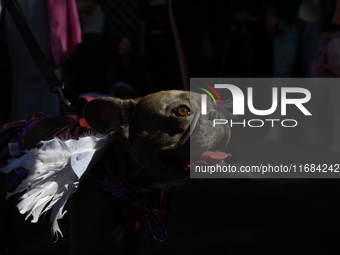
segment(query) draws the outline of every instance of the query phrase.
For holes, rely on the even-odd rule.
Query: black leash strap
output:
[[[65,97],[62,91],[64,85],[63,84],[56,75],[53,68],[40,47],[28,25],[25,15],[19,3],[15,0],[4,0],[5,6],[10,14],[21,36],[33,58],[45,80],[50,87],[50,91],[57,94],[61,102],[63,107],[67,109],[72,109],[71,104]]]

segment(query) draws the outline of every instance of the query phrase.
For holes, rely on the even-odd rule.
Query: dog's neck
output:
[[[133,170],[141,166],[134,165],[129,157],[129,153],[124,153],[124,148],[121,146],[114,146],[108,148],[103,157],[103,160],[107,163],[105,163],[112,173],[117,177],[121,175],[129,181],[140,193],[147,194],[152,192],[157,189],[150,185],[149,179],[143,177],[142,168],[139,173]]]
[[[174,181],[166,180],[155,171],[150,171],[148,166],[136,163],[126,151],[124,151],[124,147],[117,145],[113,144],[113,146],[106,151],[105,159],[117,175],[122,175],[129,180],[134,187],[140,192],[144,194],[147,194],[157,190],[168,190],[172,186],[177,184],[172,182]],[[177,185],[183,184],[182,182]]]

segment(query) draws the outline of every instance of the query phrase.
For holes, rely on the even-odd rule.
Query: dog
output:
[[[138,237],[138,228],[146,228],[155,239],[164,239],[166,233],[160,220],[164,215],[164,211],[160,201],[171,187],[183,184],[190,179],[190,172],[196,161],[201,161],[204,154],[204,160],[216,162],[216,158],[212,156],[215,152],[219,153],[219,158],[228,156],[222,152],[230,140],[230,130],[228,125],[221,125],[215,128],[212,123],[215,118],[224,119],[223,114],[215,110],[212,101],[208,103],[206,115],[201,115],[200,109],[201,101],[200,95],[192,92],[171,90],[158,92],[141,98],[124,100],[110,97],[98,98],[91,101],[86,104],[82,113],[88,125],[99,133],[110,135],[110,147],[106,149],[104,154],[80,184],[78,190],[71,196],[66,205],[67,213],[67,229],[70,246],[70,254],[75,255],[97,254],[106,250],[125,240],[130,241],[127,252],[133,254],[134,244]],[[131,202],[130,197],[138,199]],[[157,202],[153,208],[150,203]],[[126,201],[121,197],[129,197]],[[128,216],[121,213],[127,211]]]

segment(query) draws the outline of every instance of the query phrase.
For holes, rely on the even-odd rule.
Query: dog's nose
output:
[[[223,113],[218,111],[213,111],[208,114],[209,118],[209,119],[213,120],[216,119],[225,119],[225,117]]]

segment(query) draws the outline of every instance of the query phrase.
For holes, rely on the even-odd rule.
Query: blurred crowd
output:
[[[137,39],[127,31],[125,35],[108,35],[110,26],[114,26],[106,8],[108,1],[114,2],[118,0],[17,0],[25,13],[28,23],[47,57],[64,83],[66,95],[74,105],[79,97],[85,95],[97,96],[108,95],[123,98],[137,97],[161,90],[174,89],[189,90],[189,77],[340,77],[340,3],[336,0],[228,0],[224,1],[190,0],[128,0],[138,7],[134,14],[140,22],[138,27],[139,33]],[[0,105],[0,114],[1,122],[26,118],[34,111],[54,112],[58,113],[60,106],[57,97],[50,92],[21,39],[11,17],[3,4],[1,16],[0,59],[0,76],[2,99]],[[338,97],[340,93],[338,87],[321,88],[333,96],[334,130],[340,125]],[[266,142],[280,144],[282,130],[271,129],[266,137]],[[314,144],[323,143],[316,130],[308,130],[309,135],[314,139],[306,138]],[[334,131],[336,143],[331,146],[333,151],[340,151],[340,136]],[[327,99],[321,99],[315,102],[316,108]],[[55,24],[62,24],[57,30]]]

